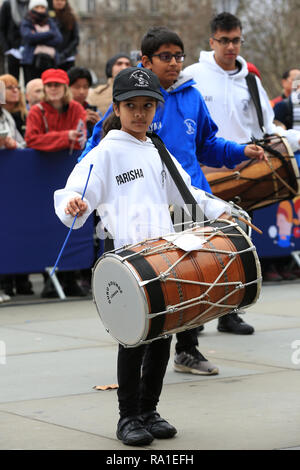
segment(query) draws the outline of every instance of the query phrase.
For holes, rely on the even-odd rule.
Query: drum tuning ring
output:
[[[176,308],[172,306],[167,306],[166,311],[167,309],[168,313],[175,313],[176,312]]]
[[[166,273],[162,273],[159,275],[159,279],[164,282],[165,282],[165,281],[168,276],[168,274]]]
[[[236,290],[242,289],[244,287],[243,282],[242,284],[241,282],[236,285]]]

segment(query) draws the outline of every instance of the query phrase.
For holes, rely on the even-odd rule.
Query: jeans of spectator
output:
[[[19,82],[20,76],[20,71],[21,69],[20,60],[9,54],[10,55],[5,56],[6,58],[6,63],[7,73],[14,76]]]

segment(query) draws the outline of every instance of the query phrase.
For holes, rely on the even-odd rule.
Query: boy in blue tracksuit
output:
[[[231,169],[240,162],[248,159],[244,152],[245,146],[216,137],[218,128],[211,118],[204,100],[199,92],[194,88],[195,80],[180,75],[177,81],[167,90],[160,88],[165,100],[164,106],[159,106],[153,120],[150,130],[159,135],[168,149],[176,158],[191,177],[192,185],[211,193],[211,190],[205,176],[198,163],[208,166],[219,167],[226,166]],[[80,161],[86,154],[100,142],[103,122],[112,113],[112,104],[102,119],[95,125],[94,130],[78,160]]]
[[[204,174],[200,168],[200,164],[216,167],[226,166],[232,169],[237,164],[249,158],[263,158],[263,150],[253,145],[242,145],[216,137],[218,128],[212,119],[201,95],[194,86],[195,82],[190,78],[182,76],[181,72],[184,59],[184,46],[178,35],[164,27],[153,27],[146,34],[141,43],[142,61],[141,66],[152,70],[159,78],[162,92],[165,102],[163,106],[159,106],[157,110],[149,130],[153,131],[159,135],[170,152],[175,157],[190,176],[192,185],[211,193],[211,190]],[[218,374],[218,368],[209,362],[197,349],[198,344],[197,329],[185,331],[177,334],[176,352],[174,365],[175,371],[206,375]],[[83,158],[86,153],[98,144],[101,138],[102,126],[104,121],[112,111],[112,106],[100,122],[94,127],[93,135],[88,141],[85,149],[79,159]]]

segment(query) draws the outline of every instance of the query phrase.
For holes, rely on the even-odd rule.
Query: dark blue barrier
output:
[[[62,224],[54,212],[53,195],[55,190],[64,187],[68,176],[77,162],[78,154],[75,150],[71,156],[68,151],[52,153],[40,152],[30,149],[12,151],[0,150],[0,194],[1,208],[0,255],[0,274],[29,273],[42,272],[47,266],[54,266],[57,256],[62,246],[69,229]],[[72,231],[69,240],[58,265],[59,270],[74,270],[88,268],[92,266],[94,259],[93,232],[93,217],[91,216],[82,229]]]
[[[0,150],[0,194],[1,208],[0,253],[0,274],[30,273],[41,272],[48,266],[53,266],[67,234],[69,229],[62,224],[55,214],[53,203],[53,194],[55,190],[64,187],[67,178],[77,161],[78,153],[74,151],[71,157],[68,151],[53,153],[40,152],[29,149],[10,151]],[[300,250],[300,196],[291,201],[285,201],[254,212],[253,223],[263,231],[263,235],[259,235],[254,230],[252,238],[260,257],[275,257],[288,256],[292,251]],[[57,267],[61,270],[74,270],[92,267],[94,260],[93,227],[94,223],[92,215],[80,230],[73,230]]]
[[[284,201],[265,208],[254,211],[253,223],[263,231],[263,235],[259,235],[257,232],[253,231],[252,239],[255,246],[260,257],[280,257],[289,256],[292,251],[300,251],[300,195],[292,200]]]

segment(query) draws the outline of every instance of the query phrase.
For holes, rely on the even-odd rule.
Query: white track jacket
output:
[[[245,78],[248,73],[247,62],[240,56],[236,57],[241,69],[236,73],[231,75],[217,64],[214,58],[214,51],[202,51],[200,54],[199,62],[185,68],[183,72],[184,74],[193,78],[196,83],[196,87],[202,95],[212,117],[219,129],[216,136],[228,139],[233,140],[239,143],[245,143],[250,142],[252,136],[258,139],[262,138],[263,135],[258,123],[257,113],[253,102],[250,96]],[[260,79],[256,76],[262,109],[265,129],[268,134],[278,134],[286,137],[293,151],[299,149],[300,132],[293,130],[285,130],[281,127],[274,125],[274,113],[265,90],[262,85]]]
[[[73,217],[65,214],[65,208],[69,200],[74,197],[82,196],[91,163],[93,166],[84,199],[88,205],[88,209],[82,217],[77,217],[74,228],[79,228],[83,225],[90,214],[96,209],[104,226],[115,240],[115,248],[132,243],[136,243],[147,238],[158,237],[174,231],[169,211],[169,205],[174,204],[183,207],[184,202],[167,169],[162,162],[158,152],[149,138],[145,141],[138,140],[129,134],[120,130],[111,130],[104,139],[75,166],[67,181],[65,188],[55,191],[54,196],[56,214],[64,224],[70,227],[73,221]],[[208,198],[204,191],[191,187],[189,175],[184,171],[176,159],[172,157],[182,176],[203,211],[208,219],[215,219],[224,212],[231,213],[231,207],[225,202]]]

